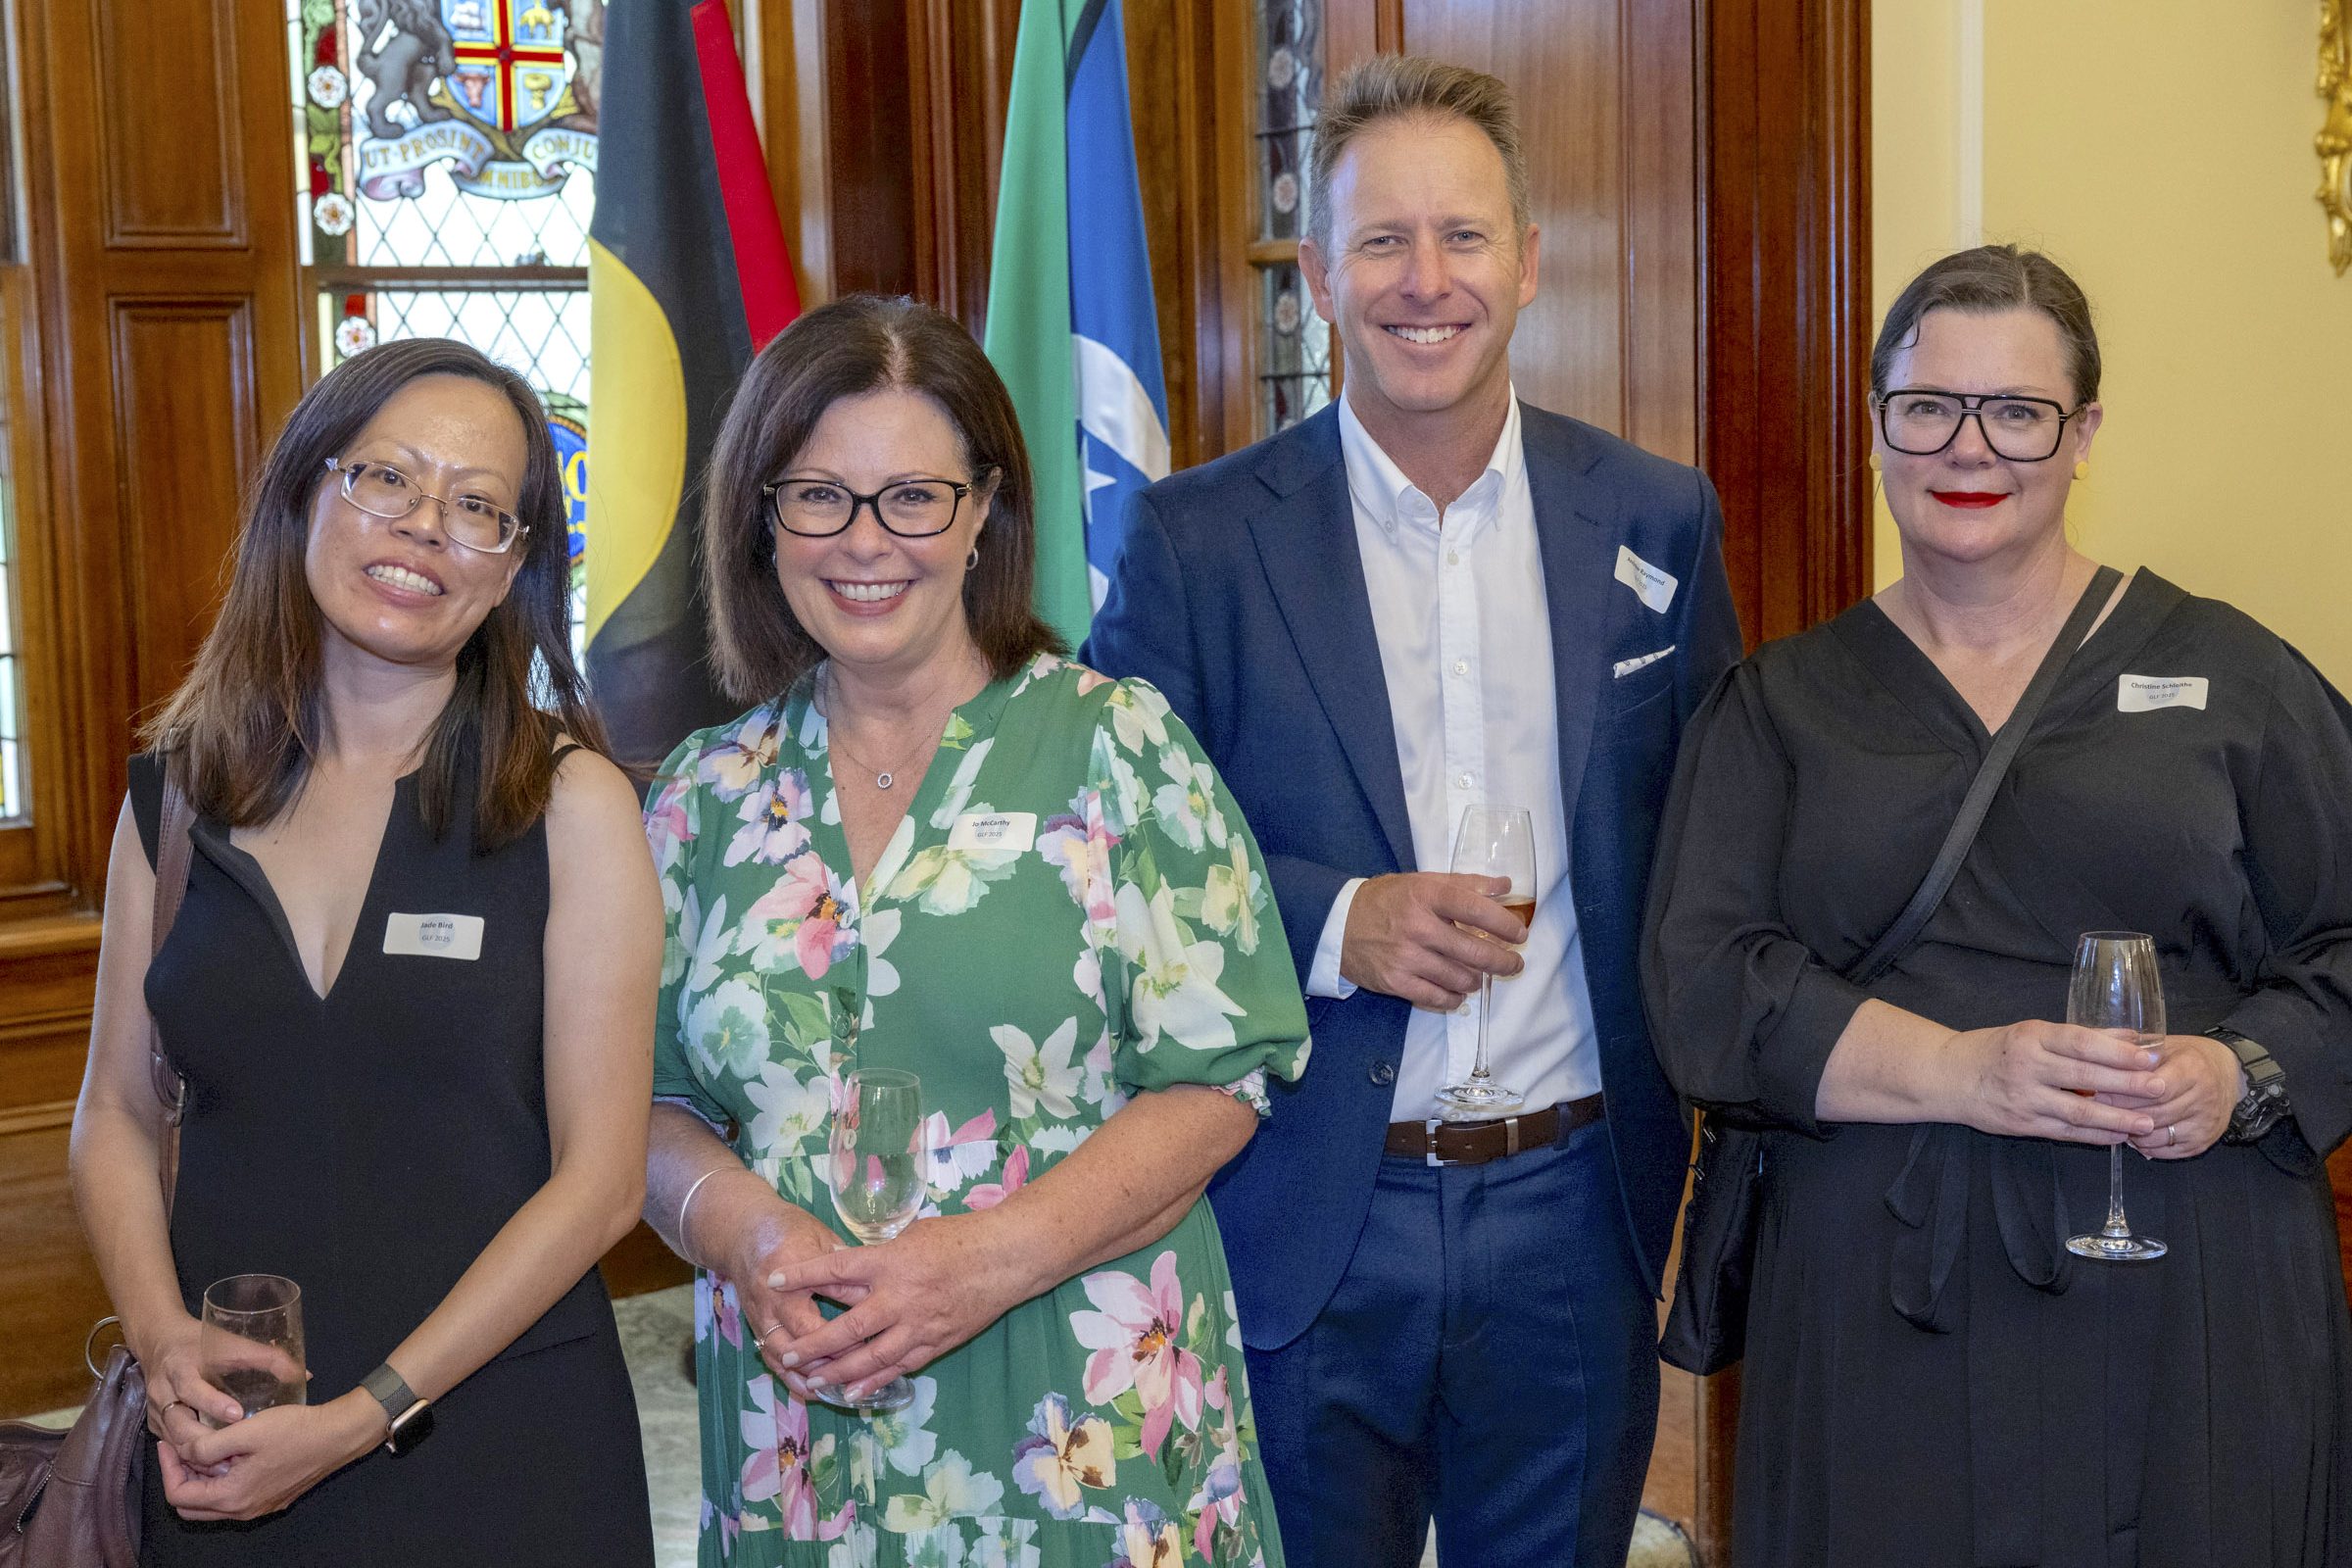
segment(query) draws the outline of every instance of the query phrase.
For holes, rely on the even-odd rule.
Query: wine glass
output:
[[[828,1178],[837,1214],[859,1243],[871,1245],[894,1238],[917,1216],[927,1196],[931,1152],[918,1076],[895,1069],[862,1069],[847,1074],[828,1135]],[[897,1410],[911,1402],[914,1392],[909,1380],[901,1376],[861,1397],[853,1397],[839,1384],[811,1384],[812,1391],[826,1402],[859,1410]]]
[[[1458,830],[1449,868],[1454,872],[1508,879],[1508,890],[1494,896],[1506,910],[1531,925],[1536,906],[1536,867],[1531,811],[1520,807],[1486,805],[1467,808]],[[1476,1053],[1473,1071],[1465,1082],[1445,1086],[1437,1095],[1444,1120],[1468,1120],[1507,1113],[1522,1106],[1523,1093],[1494,1081],[1489,1069],[1489,1039],[1493,975],[1482,975]]]
[[[2141,1046],[2155,1047],[2166,1035],[2165,1006],[2153,940],[2143,933],[2095,931],[2081,935],[2070,983],[2067,1022],[2094,1029],[2129,1032]],[[2066,1246],[2074,1254],[2105,1260],[2147,1260],[2164,1256],[2168,1248],[2161,1240],[2132,1234],[2121,1198],[2122,1145],[2110,1146],[2110,1196],[2106,1223],[2097,1233],[2069,1237]]]
[[[200,1337],[200,1371],[205,1380],[238,1400],[247,1418],[272,1405],[308,1403],[300,1288],[291,1279],[270,1274],[243,1274],[219,1280],[207,1288],[202,1298]]]

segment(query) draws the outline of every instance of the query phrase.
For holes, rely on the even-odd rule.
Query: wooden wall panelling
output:
[[[1704,271],[1702,452],[1732,523],[1727,543],[1743,626],[1751,642],[1788,634],[1843,610],[1870,590],[1866,389],[1869,331],[1868,0],[1709,0],[1702,42],[1701,102],[1709,119],[1702,177]]]
[[[836,295],[864,290],[895,294],[922,292],[917,247],[918,207],[928,196],[914,185],[916,123],[911,104],[913,73],[928,68],[913,55],[910,12],[925,0],[823,0],[824,139],[833,291]]]
[[[62,1145],[87,1029],[104,869],[137,711],[174,684],[199,640],[237,518],[238,492],[302,385],[283,0],[57,0],[13,8],[30,253],[0,293],[24,366],[10,368],[34,832],[49,888],[0,904],[0,1308],[12,1326],[11,1353],[0,1364],[0,1409],[79,1396],[78,1345],[97,1290],[65,1193]],[[12,1302],[63,1303],[57,1314],[21,1314]]]
[[[118,474],[117,503],[127,550],[125,586],[136,611],[131,626],[133,710],[145,713],[161,704],[178,684],[188,656],[210,624],[223,582],[231,537],[220,524],[235,517],[258,447],[253,401],[253,313],[250,299],[117,298],[112,301],[111,339],[117,449],[124,458]]]
[[[1214,9],[1190,0],[1123,0],[1132,120],[1167,396],[1172,466],[1181,470],[1224,452],[1221,411],[1228,387],[1218,344],[1224,313],[1224,281],[1217,218],[1218,127],[1241,108],[1218,100],[1214,90]]]

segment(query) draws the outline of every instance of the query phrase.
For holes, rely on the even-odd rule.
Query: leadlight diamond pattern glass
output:
[[[1258,81],[1252,138],[1257,191],[1257,243],[1294,249],[1310,221],[1307,179],[1315,115],[1324,83],[1323,0],[1255,0]],[[1331,328],[1314,313],[1312,299],[1296,265],[1287,260],[1258,260],[1256,370],[1259,388],[1257,424],[1262,436],[1288,427],[1329,404],[1332,368]]]
[[[520,372],[548,402],[571,504],[575,648],[580,636],[589,330],[586,241],[593,211],[605,0],[288,0],[295,173],[302,260],[318,295],[320,370],[382,340],[428,335],[458,337]]]

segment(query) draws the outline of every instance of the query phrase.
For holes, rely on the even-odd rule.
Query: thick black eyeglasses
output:
[[[871,494],[859,494],[843,485],[826,480],[789,479],[770,481],[760,486],[776,526],[801,537],[826,537],[849,529],[860,508],[871,507],[882,528],[895,535],[907,538],[929,537],[952,527],[961,501],[974,484],[925,478],[893,483]]]
[[[2026,396],[1958,394],[1931,388],[1907,388],[1889,392],[1878,401],[1881,432],[1891,451],[1914,456],[1936,455],[1950,447],[1965,420],[1975,418],[1986,444],[1998,457],[2017,462],[2041,462],[2057,454],[2065,424],[2087,405],[2069,410],[2053,400]]]

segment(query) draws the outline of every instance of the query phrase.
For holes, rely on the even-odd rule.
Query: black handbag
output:
[[[1718,1372],[1742,1358],[1766,1175],[1765,1128],[1702,1109],[1674,1296],[1659,1346],[1661,1359],[1699,1376]],[[2114,567],[2100,566],[1988,750],[1932,866],[1894,923],[1843,974],[1857,986],[1870,987],[1910,948],[1943,899],[2023,742],[2076,649],[2080,647],[2122,577]]]
[[[0,1423],[0,1568],[137,1568],[140,1553],[147,1406],[144,1373],[125,1346],[114,1346],[102,1370],[91,1359],[91,1348],[112,1317],[93,1327],[83,1352],[98,1385],[70,1429],[59,1431],[21,1422]],[[183,792],[166,782],[159,831],[151,955],[160,952],[177,912],[187,883],[193,811]],[[178,1134],[187,1089],[163,1053],[160,1031],[150,1018],[149,1074],[160,1103],[159,1175],[168,1231],[177,1173]]]

